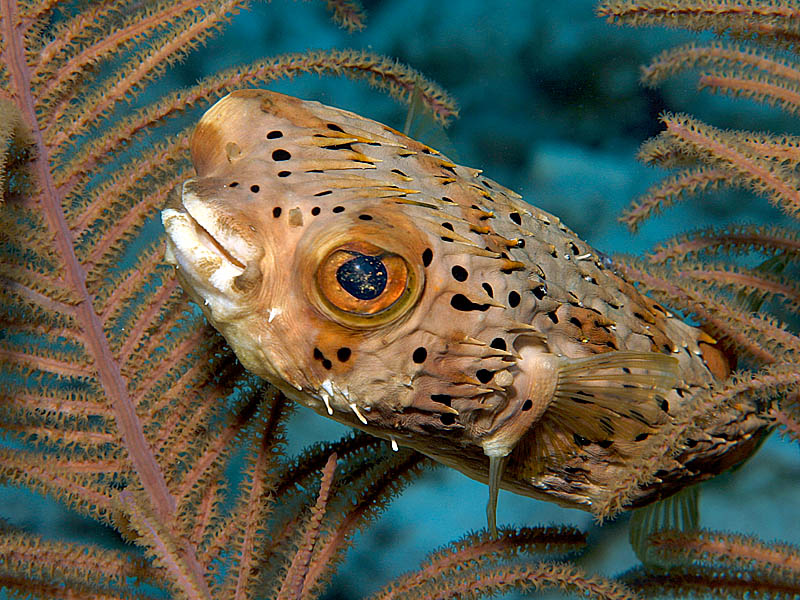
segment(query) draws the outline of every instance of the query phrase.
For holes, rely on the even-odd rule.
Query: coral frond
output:
[[[23,120],[18,107],[12,102],[0,96],[0,206],[10,193],[19,195],[32,192],[31,174],[29,164],[33,158],[35,152],[34,143],[29,127]]]
[[[667,127],[667,133],[678,148],[690,154],[695,154],[711,166],[732,170],[743,183],[758,193],[767,197],[791,216],[800,216],[800,179],[787,169],[759,156],[727,132],[702,123],[688,116],[667,114],[662,119]]]
[[[434,598],[443,600],[451,598],[468,599],[476,599],[500,592],[505,593],[514,590],[526,592],[554,589],[585,598],[609,600],[634,600],[639,597],[624,585],[597,575],[589,575],[579,568],[568,564],[542,562],[537,564],[519,564],[471,568],[464,569],[456,580],[450,579],[429,582],[416,588],[409,593],[384,596],[393,599]]]
[[[360,3],[356,0],[326,0],[327,6],[331,12],[334,20],[337,24],[351,32],[359,31],[365,28],[366,14]]]
[[[377,595],[373,596],[371,600],[388,600],[412,595],[422,586],[434,584],[459,577],[465,569],[485,568],[503,561],[513,559],[522,554],[562,554],[579,550],[585,545],[585,535],[574,529],[566,527],[556,528],[542,528],[500,529],[496,538],[485,531],[471,534],[428,557],[417,571],[405,575],[395,580]]]
[[[722,168],[703,167],[696,169],[687,169],[660,182],[649,189],[644,195],[633,202],[620,216],[619,221],[626,224],[630,230],[635,232],[641,223],[687,197],[712,189],[716,189],[722,184],[730,184],[731,174],[729,170]]]
[[[800,231],[777,226],[735,225],[719,228],[709,228],[680,235],[656,247],[649,256],[649,260],[656,264],[662,264],[670,261],[694,258],[698,255],[713,256],[723,253],[739,254],[758,252],[768,256],[774,256],[779,253],[788,261],[800,261]]]

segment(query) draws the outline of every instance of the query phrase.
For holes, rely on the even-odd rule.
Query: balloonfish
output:
[[[182,285],[248,369],[316,412],[429,456],[489,485],[488,519],[492,530],[499,488],[607,516],[660,499],[742,461],[754,450],[767,423],[755,401],[697,416],[692,398],[729,374],[729,363],[719,343],[640,292],[615,271],[613,261],[584,242],[556,217],[530,205],[512,191],[387,126],[340,109],[261,90],[241,90],[221,99],[201,118],[191,138],[191,156],[197,175],[178,187],[161,217],[168,236],[166,255]]]

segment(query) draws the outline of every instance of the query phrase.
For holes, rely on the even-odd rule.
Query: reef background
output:
[[[488,176],[521,193],[527,201],[553,213],[601,251],[637,254],[675,233],[708,225],[746,221],[775,223],[783,219],[778,210],[741,192],[720,192],[674,208],[646,223],[635,237],[616,221],[623,208],[662,174],[634,161],[638,145],[659,130],[658,114],[665,109],[689,112],[716,126],[800,134],[800,121],[787,118],[780,110],[697,92],[690,76],[674,79],[655,91],[638,84],[638,67],[663,49],[689,39],[690,34],[659,29],[627,29],[610,25],[594,15],[592,0],[562,2],[422,0],[376,0],[363,2],[368,12],[367,29],[352,35],[333,26],[322,2],[271,1],[238,16],[227,30],[154,85],[152,92],[189,85],[211,70],[285,52],[330,48],[365,48],[400,59],[443,85],[459,102],[462,114],[447,130],[453,148],[439,148],[459,163],[481,168]],[[394,502],[379,522],[358,537],[325,598],[355,598],[374,591],[393,576],[415,567],[428,551],[485,524],[486,487],[442,467],[426,475]],[[702,486],[701,526],[800,544],[800,525],[792,514],[800,503],[800,464],[796,449],[773,435],[746,466]],[[637,563],[627,543],[627,515],[598,528],[589,514],[502,492],[497,522],[526,525],[568,523],[591,531],[588,550],[578,563],[614,575]],[[307,76],[271,85],[270,89],[338,106],[402,129],[407,109],[361,82]],[[0,488],[0,496],[15,524],[51,537],[87,541],[85,532],[98,527],[24,490]],[[296,452],[313,441],[338,438],[344,428],[299,408],[290,425],[290,450]],[[115,533],[108,531],[108,544],[114,544]]]

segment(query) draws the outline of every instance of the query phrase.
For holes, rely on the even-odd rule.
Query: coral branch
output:
[[[298,549],[287,571],[277,598],[281,600],[288,600],[304,598],[308,597],[306,586],[306,577],[308,573],[314,549],[317,542],[323,518],[326,512],[337,460],[337,455],[332,453],[323,469],[317,501],[303,529],[304,531],[299,544]]]

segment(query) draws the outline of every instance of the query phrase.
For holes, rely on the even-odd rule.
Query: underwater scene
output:
[[[4,235],[0,237],[0,598],[797,597],[800,593],[800,6],[795,1],[608,2],[398,0],[237,2],[2,3],[0,71]],[[379,359],[357,363],[365,322],[405,305],[430,301],[429,319],[466,326],[506,304],[539,313],[549,329],[520,316],[528,330],[495,338],[482,403],[528,377],[526,362],[549,337],[556,375],[548,402],[532,424],[522,404],[508,427],[475,416],[475,437],[448,446],[449,420],[470,414],[454,389],[469,378],[427,392],[436,420],[381,420],[390,408],[350,397],[307,374],[370,365],[347,377],[354,398],[360,381],[388,389],[405,349],[412,367],[441,356],[439,326],[418,318],[427,340],[387,333]],[[339,269],[331,282],[354,297],[342,310],[321,270],[306,272],[303,251],[338,261],[336,251],[362,258],[378,286],[392,288],[403,244],[371,241],[307,251],[288,228],[271,261],[290,286],[317,286],[323,313],[356,332],[348,345],[303,313],[278,350],[259,351],[259,322],[280,323],[292,308],[274,308],[243,326],[233,297],[245,288],[250,246],[204,221],[222,213],[255,232],[264,223],[308,227],[330,191],[359,208],[365,232],[387,220],[409,241],[416,225],[435,242],[434,267],[398,266],[407,282],[389,308],[352,316],[377,297]],[[286,189],[248,181],[253,171],[228,167],[249,152],[286,166],[306,160],[305,174],[323,171],[314,142],[295,142],[289,133],[325,124],[338,153],[413,187],[434,168],[401,166],[409,147],[475,194],[436,201],[402,187],[368,198],[364,184],[313,180],[286,191],[299,199],[247,221],[246,188],[263,196],[284,191],[294,184],[290,170],[272,178]],[[447,262],[447,283],[436,283],[433,270],[454,241],[438,228],[424,229],[430,202],[465,211],[442,226],[472,248],[460,263],[483,274],[485,260],[506,260],[502,276],[532,282],[535,224],[558,217],[544,241],[578,248],[567,267],[545,267],[522,302],[488,297],[464,299],[470,312],[440,312],[426,296],[468,278]],[[585,293],[607,276],[635,283],[605,302],[637,316],[630,325],[583,323]],[[676,539],[670,555],[645,550],[648,535],[678,522],[736,536],[689,553],[713,534]],[[232,284],[222,291],[223,268],[202,280],[188,268],[189,241],[233,264]],[[609,464],[634,482],[607,501],[585,492]],[[229,91],[257,87],[355,114],[254,93],[202,116]],[[651,85],[642,73],[663,52],[692,43]],[[570,351],[571,347],[605,343],[606,363]],[[568,406],[559,386],[597,390]],[[308,366],[294,352],[308,342]],[[369,53],[396,59],[412,74]],[[385,198],[401,198],[383,217]]]

